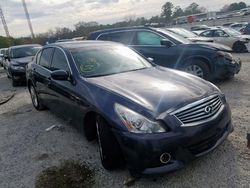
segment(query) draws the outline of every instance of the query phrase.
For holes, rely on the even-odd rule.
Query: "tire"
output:
[[[96,118],[96,122],[97,134],[99,146],[100,156],[103,167],[108,170],[112,170],[121,167],[124,163],[124,158],[121,151],[120,147],[116,139],[105,120],[100,116],[98,115]]]
[[[18,86],[18,82],[12,79],[12,86],[14,87]]]
[[[193,60],[192,62],[186,63],[184,67],[181,69],[184,71],[199,77],[204,79],[206,80],[210,79],[209,78],[210,71],[208,65],[204,62],[200,60]]]
[[[244,43],[238,41],[234,43],[233,47],[233,51],[239,53],[247,52],[247,49]]]
[[[45,107],[41,102],[41,101],[38,96],[35,88],[32,84],[29,88],[29,90],[33,106],[37,109],[36,110],[40,111],[45,109]]]

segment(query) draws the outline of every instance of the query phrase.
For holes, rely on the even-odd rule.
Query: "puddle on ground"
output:
[[[78,161],[66,161],[62,163],[61,162],[60,166],[56,166],[48,168],[43,171],[37,176],[35,184],[35,188],[81,188],[85,187],[89,188],[93,187],[94,183],[94,171],[89,168],[87,164],[76,162]]]

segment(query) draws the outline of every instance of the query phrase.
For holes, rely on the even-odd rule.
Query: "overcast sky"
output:
[[[103,24],[116,22],[126,20],[124,18],[132,15],[136,17],[144,16],[148,18],[154,15],[158,15],[161,11],[161,6],[168,0],[25,0],[29,11],[35,34],[42,33],[47,31],[56,27],[65,27],[74,28],[74,24],[80,21],[96,21]],[[15,37],[31,35],[30,34],[22,5],[21,0],[0,0],[0,4],[2,7],[9,29],[10,34]],[[210,11],[216,11],[226,4],[240,1],[234,0],[177,0],[171,1],[176,6],[187,7],[190,3],[195,2],[204,7]],[[0,25],[0,35],[6,36],[5,35],[2,25]],[[245,0],[246,4],[250,4],[250,0]]]

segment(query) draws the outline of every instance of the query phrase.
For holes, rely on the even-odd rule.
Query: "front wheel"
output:
[[[112,170],[121,166],[124,164],[124,159],[119,145],[116,139],[107,123],[102,117],[98,115],[96,118],[96,124],[97,132],[99,147],[101,161],[104,168],[108,170]]]
[[[233,51],[239,53],[247,52],[247,49],[244,43],[242,42],[241,42],[238,41],[234,43],[233,47]]]
[[[41,102],[33,85],[31,85],[29,89],[30,94],[33,106],[38,110],[41,111],[39,110],[44,110],[45,108],[45,107]]]
[[[193,62],[189,63],[188,63],[184,66],[182,70],[189,73],[204,79],[207,80],[208,80],[209,76],[209,68],[206,63],[203,62],[199,60],[194,60]]]

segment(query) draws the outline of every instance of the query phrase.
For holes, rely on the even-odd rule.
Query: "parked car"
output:
[[[230,25],[235,24],[233,22],[229,22],[222,25],[224,27],[230,27]]]
[[[2,65],[5,70],[7,66],[6,62],[7,63],[6,59],[8,52],[8,48],[3,48],[2,51],[3,56],[2,59]]]
[[[8,78],[11,78],[12,82],[12,86],[16,86],[21,82],[25,82],[26,80],[26,65],[32,60],[36,53],[41,47],[41,45],[37,44],[31,44],[27,45],[23,45],[13,46],[8,49],[7,62],[7,74]]]
[[[3,67],[4,56],[4,52],[5,48],[1,48],[0,51],[0,66]]]
[[[248,24],[247,22],[244,22],[240,23],[235,23],[230,25],[231,28],[236,30],[239,31]]]
[[[101,162],[105,169],[114,169],[125,162],[132,175],[136,176],[163,173],[179,169],[191,160],[209,153],[224,141],[233,130],[230,109],[225,97],[218,88],[211,83],[190,74],[157,66],[127,47],[117,43],[93,41],[77,42],[57,43],[45,46],[38,52],[33,62],[28,64],[27,73],[27,81],[33,105],[39,111],[46,107],[65,118],[70,119],[73,124],[85,133],[87,140],[98,138]]]
[[[130,27],[128,28],[122,28],[97,31],[90,34],[89,39],[92,40],[99,40],[120,42],[129,46],[146,57],[152,58],[155,64],[162,66],[186,71],[202,78],[209,80],[229,78],[240,71],[241,62],[233,59],[232,55],[227,51],[232,51],[232,49],[228,47],[218,45],[214,43],[209,44],[201,43],[193,43],[186,39],[180,36],[168,31],[164,28],[135,27]]]
[[[167,30],[183,37],[188,39],[189,40],[193,42],[213,42],[213,39],[211,38],[203,37],[199,36],[196,34],[190,31],[183,28],[166,28],[166,30]]]
[[[220,43],[226,45],[230,47],[236,52],[248,52],[249,45],[250,39],[250,35],[243,35],[235,30],[228,28],[221,28],[219,29],[213,29],[207,30],[201,33],[200,36],[206,37],[213,38],[215,42]]]
[[[243,34],[246,35],[250,35],[250,22],[249,24],[245,26],[245,27],[242,31]]]

